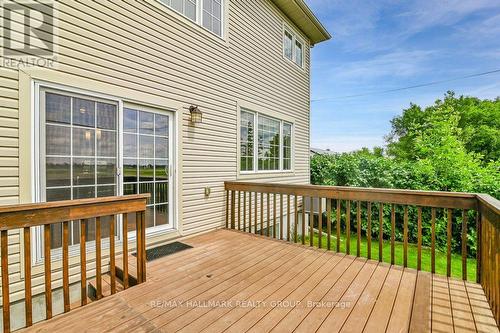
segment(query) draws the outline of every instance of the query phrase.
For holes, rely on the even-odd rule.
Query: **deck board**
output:
[[[183,240],[193,248],[147,263],[147,282],[33,326],[30,330],[42,332],[92,331],[211,332],[339,332],[428,331],[443,332],[499,332],[482,289],[478,284],[460,281],[364,259],[228,230],[220,230]],[[133,259],[128,262],[132,267],[136,264]]]

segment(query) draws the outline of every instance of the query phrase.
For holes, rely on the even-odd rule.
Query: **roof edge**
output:
[[[323,35],[324,36],[324,40],[318,41],[318,43],[324,41],[328,40],[332,38],[332,36],[326,28],[316,16],[310,8],[305,2],[304,0],[297,0],[298,5],[299,5],[306,15],[310,18],[313,23],[317,28]]]
[[[312,45],[331,39],[331,35],[305,2],[304,0],[270,0],[310,39]]]

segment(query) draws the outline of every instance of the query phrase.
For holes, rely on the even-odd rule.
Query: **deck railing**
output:
[[[64,312],[70,311],[69,265],[69,222],[74,221],[79,222],[81,232],[79,241],[81,300],[81,307],[87,304],[87,255],[86,225],[95,219],[95,261],[97,293],[97,299],[102,298],[102,255],[101,218],[110,217],[109,230],[109,250],[111,289],[113,295],[116,291],[115,268],[115,238],[110,235],[116,235],[115,225],[118,216],[121,216],[123,235],[122,239],[123,253],[124,288],[128,288],[128,246],[127,235],[129,214],[136,214],[137,274],[138,283],[144,282],[146,277],[145,252],[145,219],[146,201],[150,194],[54,202],[47,203],[6,206],[0,207],[0,244],[2,287],[3,323],[4,332],[10,331],[11,327],[9,279],[8,244],[8,232],[14,230],[20,230],[23,235],[24,264],[25,320],[26,326],[33,325],[31,237],[32,227],[39,227],[43,228],[43,245],[44,251],[43,268],[45,291],[45,301],[46,319],[51,319],[53,314],[52,287],[51,247],[51,225],[62,224],[62,276]]]
[[[452,254],[459,249],[461,260],[461,278],[466,281],[468,275],[467,264],[470,257],[468,253],[469,231],[475,228],[476,238],[476,281],[482,285],[498,324],[500,313],[500,279],[499,270],[500,202],[488,195],[462,193],[400,190],[306,185],[287,185],[266,183],[226,182],[226,228],[263,235],[291,242],[314,245],[316,233],[317,247],[341,252],[342,246],[346,254],[361,255],[362,249],[362,237],[366,242],[366,257],[372,258],[372,237],[378,244],[378,260],[383,261],[383,243],[390,243],[390,263],[395,265],[396,247],[396,237],[402,241],[403,252],[402,265],[408,267],[409,259],[409,246],[412,242],[417,245],[416,270],[423,270],[422,261],[423,234],[430,236],[430,272],[436,273],[437,236],[445,241],[446,267],[446,274],[449,278],[452,274]],[[445,222],[446,228],[442,231],[437,229],[437,218]],[[355,248],[351,249],[351,236],[356,238]],[[402,235],[396,235],[397,230],[402,230]],[[423,229],[424,222],[430,229]]]

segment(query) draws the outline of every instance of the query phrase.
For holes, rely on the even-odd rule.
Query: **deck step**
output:
[[[102,275],[102,295],[103,297],[110,296],[111,294],[111,277],[109,273]],[[97,282],[96,278],[94,278],[88,282],[88,297],[93,301],[97,300]],[[119,292],[123,290],[123,285],[121,280],[117,278],[116,281],[116,292]]]

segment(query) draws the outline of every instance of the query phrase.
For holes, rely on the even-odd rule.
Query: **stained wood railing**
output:
[[[417,251],[416,270],[422,270],[422,250],[424,232],[430,239],[430,272],[436,273],[437,236],[445,240],[446,274],[449,278],[452,274],[452,252],[458,252],[461,257],[461,278],[467,280],[467,262],[471,259],[468,252],[470,239],[468,233],[474,226],[470,221],[474,221],[477,237],[476,246],[476,279],[483,287],[498,324],[500,316],[499,233],[500,202],[487,195],[464,193],[421,191],[304,185],[286,185],[266,183],[226,182],[226,228],[263,235],[290,242],[314,245],[313,235],[317,235],[317,247],[341,252],[341,244],[345,253],[360,256],[362,248],[362,237],[366,237],[366,257],[372,258],[372,241],[378,241],[378,261],[384,260],[383,246],[390,243],[390,264],[396,264],[396,238],[402,241],[402,266],[409,267],[409,245],[415,243]],[[444,221],[446,228],[440,231],[436,228],[438,218]],[[355,249],[351,249],[351,237],[356,237]],[[423,229],[424,221],[429,228]],[[397,236],[397,230],[401,230],[402,234]]]
[[[136,214],[137,274],[138,283],[144,282],[146,278],[145,241],[145,218],[146,202],[150,194],[55,202],[35,204],[26,204],[0,207],[0,245],[2,288],[3,323],[4,332],[9,332],[11,328],[9,277],[8,266],[8,232],[14,230],[22,230],[23,237],[24,261],[25,321],[27,327],[33,325],[32,283],[31,234],[33,227],[43,227],[44,250],[43,269],[45,292],[45,300],[46,320],[53,317],[52,283],[51,242],[51,225],[62,224],[62,280],[64,312],[70,311],[69,254],[69,222],[79,220],[80,230],[79,252],[80,262],[81,307],[87,304],[87,252],[86,225],[95,219],[95,254],[97,298],[102,298],[102,228],[101,219],[105,217],[111,217],[109,225],[109,247],[111,286],[111,294],[116,293],[115,258],[115,223],[119,215],[123,224],[122,245],[124,272],[128,272],[128,240],[127,235],[129,214]],[[124,277],[124,288],[128,288],[127,277]]]

